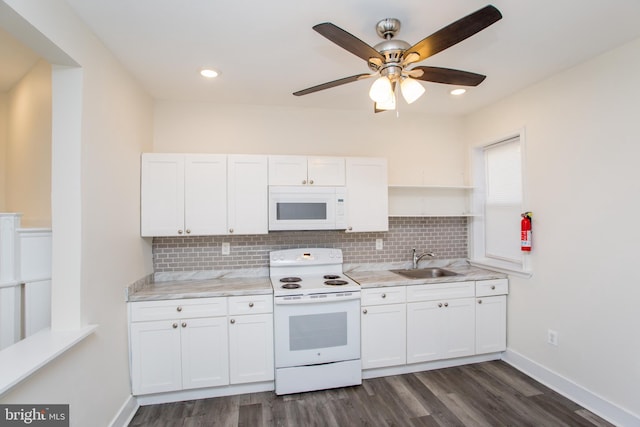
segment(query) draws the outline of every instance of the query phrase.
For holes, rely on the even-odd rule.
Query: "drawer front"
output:
[[[407,302],[427,301],[458,298],[471,297],[475,296],[475,282],[471,281],[467,282],[457,282],[441,283],[422,285],[407,286]]]
[[[398,286],[396,287],[389,287],[366,289],[361,290],[361,305],[363,306],[382,305],[406,302],[406,286]]]
[[[222,316],[227,314],[227,297],[220,297],[218,298],[200,298],[173,300],[150,301],[136,302],[131,303],[131,322],[172,319],[179,319]]]
[[[508,294],[508,279],[494,279],[490,280],[476,281],[476,296],[480,297],[498,295],[504,295]]]
[[[236,296],[229,297],[229,315],[235,315],[251,314],[272,313],[273,311],[273,296],[270,294],[266,295],[258,295]]]

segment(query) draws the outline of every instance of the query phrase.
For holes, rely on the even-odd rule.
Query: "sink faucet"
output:
[[[419,255],[417,253],[415,248],[413,248],[413,255],[412,257],[413,269],[417,269],[418,265],[418,263],[422,258],[426,256],[435,257],[436,255],[435,253],[431,252],[425,252]]]

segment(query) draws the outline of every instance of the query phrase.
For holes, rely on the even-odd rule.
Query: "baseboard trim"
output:
[[[503,361],[555,391],[577,403],[602,418],[618,426],[640,426],[640,417],[612,403],[557,373],[550,370],[534,361],[511,349],[508,349],[502,356]]]
[[[274,381],[267,381],[255,383],[239,384],[219,387],[205,388],[184,390],[154,394],[142,395],[136,396],[138,404],[142,406],[183,401],[235,395],[240,394],[254,393],[266,391],[271,391],[275,390]]]
[[[140,405],[138,404],[137,399],[133,396],[131,394],[123,404],[118,412],[114,418],[109,425],[109,427],[127,427],[128,425],[135,415]]]
[[[362,378],[366,379],[405,374],[444,368],[452,367],[501,359],[501,354],[500,352],[449,359],[445,359],[433,361],[379,368],[364,369],[362,373]]]

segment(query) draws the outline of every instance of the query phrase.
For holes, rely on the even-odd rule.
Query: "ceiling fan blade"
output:
[[[498,9],[491,5],[489,5],[456,21],[441,29],[417,43],[405,51],[403,57],[406,64],[423,60],[464,40],[484,29],[501,19],[502,15]]]
[[[383,62],[384,62],[384,58],[378,51],[353,35],[338,27],[331,23],[328,22],[315,25],[313,29],[320,34],[331,41],[344,49],[368,62],[370,58],[376,58]]]
[[[296,96],[300,96],[331,88],[345,84],[368,78],[376,76],[378,74],[362,74],[351,76],[318,85],[302,90],[292,93]]]
[[[486,77],[485,75],[459,70],[438,67],[424,66],[418,66],[409,71],[409,75],[414,78],[419,80],[446,84],[466,86],[478,86]],[[415,73],[416,69],[422,71],[423,74]]]

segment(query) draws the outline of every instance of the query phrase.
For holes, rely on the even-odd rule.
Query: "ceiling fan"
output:
[[[374,112],[395,109],[396,99],[395,93],[398,86],[406,102],[411,104],[424,93],[425,89],[417,80],[463,86],[478,86],[487,76],[466,71],[430,66],[410,66],[415,63],[426,59],[462,41],[488,27],[503,17],[498,9],[490,4],[438,30],[412,46],[405,41],[393,38],[400,29],[400,21],[394,18],[382,19],[376,26],[377,34],[385,40],[372,47],[334,24],[328,22],[315,25],[313,29],[326,38],[355,55],[365,60],[373,73],[355,75],[332,81],[294,92],[294,96],[301,96],[353,82],[378,76],[372,85],[369,94],[374,103]]]

